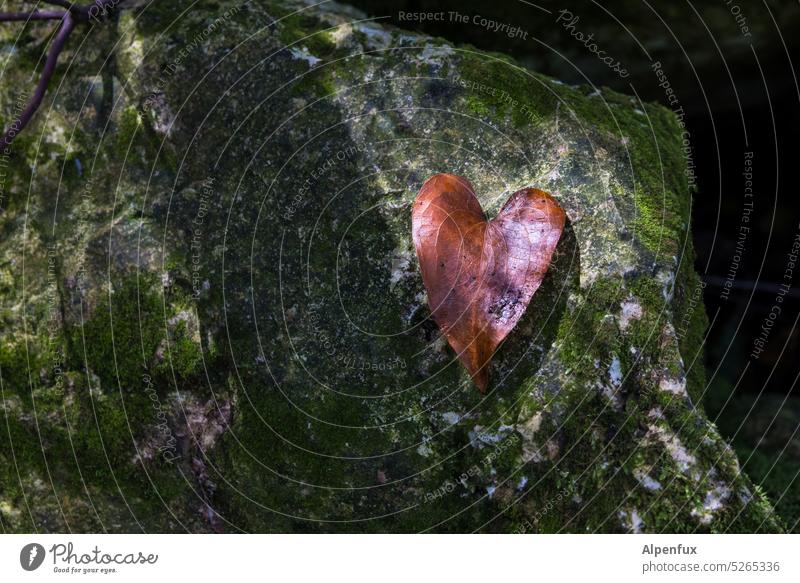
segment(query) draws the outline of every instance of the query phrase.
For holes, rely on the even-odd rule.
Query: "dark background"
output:
[[[703,405],[736,449],[747,473],[768,492],[790,527],[796,529],[800,513],[800,388],[797,381],[800,370],[800,336],[797,326],[800,309],[800,266],[772,327],[764,350],[757,359],[749,356],[765,319],[776,302],[776,285],[782,282],[792,241],[800,232],[800,218],[796,172],[800,169],[796,142],[800,123],[800,95],[795,64],[800,61],[800,2],[751,1],[658,2],[641,0],[593,2],[547,2],[452,0],[348,0],[351,4],[404,28],[440,36],[454,42],[513,55],[526,66],[569,83],[605,86],[666,104],[665,95],[650,64],[659,61],[685,111],[698,185],[693,200],[693,228],[697,271],[705,282],[704,301],[710,322],[705,351],[708,385]],[[442,22],[413,23],[399,20],[398,12],[454,11],[516,25],[528,32],[527,38],[511,38],[470,23]],[[594,34],[595,41],[631,73],[623,80],[555,21],[563,8],[580,18],[575,30]],[[754,204],[749,223],[744,223],[744,152],[752,152]],[[735,254],[742,224],[752,228],[740,245],[741,259],[736,268]],[[722,285],[733,267],[736,274],[727,300],[722,296]]]

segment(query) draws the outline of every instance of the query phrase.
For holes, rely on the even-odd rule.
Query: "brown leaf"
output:
[[[550,195],[540,190],[527,188],[514,192],[494,219],[488,222],[468,180],[451,174],[437,174],[426,181],[414,202],[412,214],[412,232],[431,311],[434,319],[482,393],[488,386],[488,365],[497,347],[518,322],[545,276],[565,223],[565,213]]]

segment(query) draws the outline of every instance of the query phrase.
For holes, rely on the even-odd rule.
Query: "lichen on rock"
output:
[[[122,12],[115,28],[99,33],[97,51],[75,53],[65,79],[100,74],[114,95],[95,96],[108,107],[89,107],[79,83],[49,94],[47,107],[17,144],[3,208],[0,274],[4,334],[0,354],[3,410],[10,436],[0,440],[0,518],[6,531],[151,531],[374,532],[379,531],[544,532],[781,531],[782,525],[766,498],[742,475],[735,456],[702,411],[702,308],[683,319],[697,283],[688,228],[690,200],[676,119],[668,110],[603,89],[569,86],[529,71],[508,58],[381,25],[334,3],[263,1],[242,3],[199,1],[189,13],[167,2]],[[432,323],[411,243],[410,206],[423,180],[440,171],[468,177],[490,215],[519,188],[533,186],[554,194],[569,218],[546,279],[525,315],[494,357],[489,390],[479,395]],[[25,79],[29,63],[9,56],[3,79]],[[0,108],[6,120],[14,99],[3,95]],[[99,66],[110,53],[116,67]]]

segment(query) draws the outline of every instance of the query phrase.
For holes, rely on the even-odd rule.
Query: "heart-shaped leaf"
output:
[[[550,195],[540,190],[527,188],[514,192],[494,219],[488,222],[468,180],[451,174],[438,174],[425,181],[414,203],[412,214],[412,232],[431,311],[434,319],[481,392],[485,392],[488,382],[489,363],[498,346],[518,322],[545,276],[565,223],[565,212]]]

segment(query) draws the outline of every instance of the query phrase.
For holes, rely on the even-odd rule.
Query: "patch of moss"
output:
[[[295,13],[280,18],[279,38],[284,45],[303,46],[315,57],[322,58],[330,56],[335,51],[336,46],[329,32],[319,29],[320,21],[317,17],[306,13]]]
[[[157,347],[165,335],[164,313],[162,303],[152,289],[155,284],[155,277],[145,275],[138,282],[136,278],[126,278],[109,295],[108,302],[97,307],[92,317],[81,330],[77,329],[72,332],[78,336],[72,344],[82,346],[81,333],[86,339],[85,362],[91,370],[100,377],[102,386],[109,389],[119,387],[125,391],[134,391],[141,383],[141,377],[147,371]]]
[[[122,159],[126,159],[130,154],[130,150],[139,133],[142,131],[142,121],[135,106],[130,105],[123,109],[118,118],[116,128],[112,134],[113,144],[113,150],[117,158]]]
[[[494,116],[501,117],[510,116],[515,126],[520,127],[537,123],[555,110],[556,95],[549,87],[551,81],[547,78],[524,69],[510,60],[507,56],[493,53],[477,53],[470,46],[457,51],[461,58],[456,72],[467,85],[467,108],[478,115],[488,115],[490,111]]]
[[[30,371],[38,370],[37,364],[42,364],[37,353],[30,354],[24,343],[13,344],[0,344],[0,375],[2,379],[4,390],[16,394],[24,399],[30,399],[32,381]]]
[[[336,87],[333,81],[333,73],[328,67],[316,70],[312,70],[301,74],[293,84],[291,91],[305,97],[320,98],[329,96],[336,92]]]

